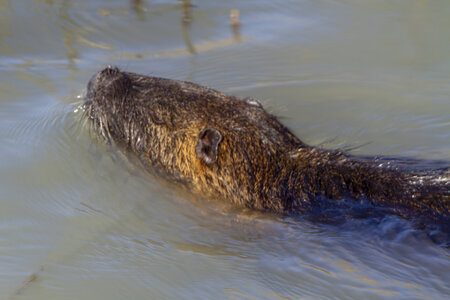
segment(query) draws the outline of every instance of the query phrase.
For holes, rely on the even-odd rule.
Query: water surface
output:
[[[401,0],[397,1],[326,0],[274,1],[192,1],[193,7],[174,0],[124,1],[0,0],[0,299],[387,299],[448,299],[450,292],[450,252],[431,241],[425,233],[412,228],[410,223],[393,216],[378,220],[355,220],[339,226],[310,223],[304,220],[260,213],[194,197],[185,191],[151,176],[95,136],[81,117],[79,106],[86,83],[95,72],[108,65],[117,65],[124,70],[200,83],[238,96],[258,98],[306,143],[334,149],[351,147],[354,154],[418,158],[422,161],[439,161],[438,166],[449,167],[450,157],[450,1]],[[240,9],[241,27],[230,27],[230,9]],[[38,276],[16,295],[19,287],[33,272]]]

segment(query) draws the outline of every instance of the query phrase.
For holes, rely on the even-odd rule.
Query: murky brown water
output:
[[[80,119],[79,98],[90,76],[106,65],[115,65],[130,71],[197,82],[235,95],[256,97],[307,143],[330,148],[356,147],[354,154],[380,154],[450,162],[450,1],[402,0],[195,1],[188,12],[180,1],[171,0],[124,1],[0,0],[0,299],[385,299],[448,299],[450,292],[450,251],[430,241],[425,233],[413,230],[408,222],[390,216],[382,220],[356,220],[341,226],[330,226],[243,210],[211,201],[202,201],[150,176],[92,135]],[[237,30],[230,28],[229,14],[231,9],[240,9],[242,26]],[[16,296],[16,291],[33,272],[38,275]]]

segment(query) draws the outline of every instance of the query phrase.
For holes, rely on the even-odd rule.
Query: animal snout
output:
[[[130,85],[130,81],[127,75],[119,70],[117,67],[108,66],[93,76],[88,83],[87,87],[86,100],[88,102],[94,100],[97,94],[112,94],[119,95],[127,92]]]

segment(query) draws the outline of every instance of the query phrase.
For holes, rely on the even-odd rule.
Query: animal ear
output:
[[[208,165],[211,165],[217,161],[217,152],[218,146],[222,139],[221,133],[217,130],[213,128],[205,128],[199,133],[198,140],[196,147],[196,154],[199,159]]]

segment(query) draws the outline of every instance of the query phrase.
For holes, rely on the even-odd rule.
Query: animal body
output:
[[[85,103],[85,113],[102,135],[136,154],[146,165],[171,179],[185,183],[195,192],[208,197],[218,197],[246,207],[281,213],[289,213],[322,216],[326,219],[338,207],[358,207],[359,213],[371,215],[369,212],[390,213],[441,226],[444,231],[450,232],[450,173],[448,169],[421,172],[392,167],[380,167],[377,163],[338,151],[322,149],[305,144],[293,134],[272,115],[265,111],[261,104],[255,99],[240,99],[203,86],[188,82],[145,76],[108,67],[93,76],[88,85]]]

